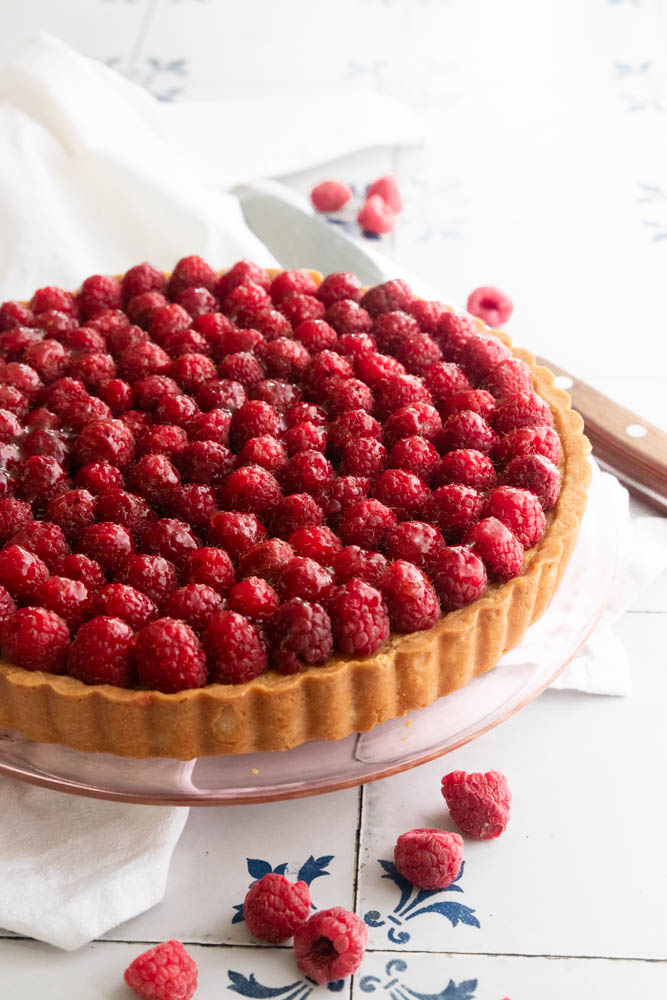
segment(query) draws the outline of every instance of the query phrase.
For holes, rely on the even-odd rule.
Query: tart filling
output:
[[[589,447],[568,398],[526,352],[511,347],[507,336],[439,303],[418,301],[401,280],[366,289],[350,274],[265,270],[245,260],[218,274],[198,256],[181,259],[170,276],[142,263],[119,278],[92,276],[75,295],[56,288],[40,288],[29,302],[0,305],[0,586],[0,724],[38,740],[133,756],[194,756],[289,748],[311,739],[336,739],[429,703],[492,667],[544,610],[565,569],[585,506]]]

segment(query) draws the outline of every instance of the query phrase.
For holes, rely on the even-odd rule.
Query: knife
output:
[[[302,197],[273,180],[238,186],[233,193],[237,195],[247,224],[285,269],[314,268],[325,274],[338,271],[353,271],[365,285],[374,285],[392,278],[403,278],[418,296],[429,299],[440,299],[442,295],[381,254],[318,217]],[[663,513],[667,515],[667,434],[546,359],[538,358],[538,363],[547,366],[557,375],[557,384],[566,389],[584,420],[585,431],[591,442],[593,453],[601,466],[616,475],[631,492]]]

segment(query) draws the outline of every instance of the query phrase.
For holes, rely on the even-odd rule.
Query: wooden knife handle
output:
[[[551,369],[571,396],[574,407],[584,419],[585,432],[590,440],[594,455],[599,462],[617,475],[631,491],[667,515],[667,434],[647,421],[546,359],[538,358],[537,362]],[[571,384],[565,383],[566,378]]]

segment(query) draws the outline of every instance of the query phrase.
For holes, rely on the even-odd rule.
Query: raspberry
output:
[[[468,548],[456,546],[439,549],[433,558],[429,558],[429,575],[439,597],[443,612],[457,609],[479,598],[486,591],[487,579],[484,564],[480,558]]]
[[[372,411],[374,404],[374,398],[371,389],[363,382],[355,378],[343,379],[333,378],[327,385],[326,399],[330,412],[334,416],[352,410]]]
[[[336,331],[326,321],[319,319],[310,319],[302,322],[295,329],[293,335],[296,341],[300,342],[306,350],[313,354],[326,350],[335,350],[338,339]]]
[[[251,354],[243,351],[227,355],[218,367],[218,374],[221,378],[239,382],[247,391],[265,378],[264,366]]]
[[[330,566],[334,557],[342,548],[341,542],[332,530],[325,526],[312,524],[296,529],[289,537],[289,542],[297,556],[302,556],[314,560],[324,566]]]
[[[38,428],[31,431],[24,437],[21,449],[24,457],[43,455],[55,459],[61,466],[65,466],[68,462],[69,455],[68,448],[62,436],[54,431]]]
[[[235,287],[224,298],[221,308],[223,313],[233,319],[241,312],[252,314],[270,307],[270,300],[265,288],[250,282]]]
[[[544,534],[546,521],[540,502],[535,494],[525,489],[520,489],[510,486],[500,486],[490,494],[483,511],[483,517],[495,517],[508,527],[525,548],[530,548],[537,544]]]
[[[129,965],[124,974],[124,981],[141,1000],[190,1000],[196,991],[198,978],[198,972],[196,964],[180,942],[175,940],[170,940],[147,950],[140,955]]]
[[[42,406],[35,409],[26,417],[25,424],[25,428],[55,430],[60,430],[61,422],[56,415],[50,412],[47,408]]]
[[[194,317],[193,330],[201,336],[207,345],[209,352],[219,361],[226,352],[226,339],[235,328],[230,320],[218,311],[204,312],[198,316]]]
[[[130,324],[130,320],[126,314],[122,309],[109,309],[99,314],[85,323],[84,329],[89,330],[93,330],[99,333],[105,342],[109,342],[109,337],[113,343],[114,335],[129,328]]]
[[[0,587],[0,635],[5,622],[14,614],[16,607],[14,600],[9,593],[4,587]]]
[[[110,420],[96,420],[86,425],[75,440],[73,444],[72,454],[74,459],[79,466],[98,461],[106,461],[120,469],[124,468],[131,464],[134,457],[135,447],[134,435],[120,420],[108,419]]]
[[[182,257],[175,266],[168,283],[167,293],[172,300],[184,288],[200,286],[211,291],[214,288],[218,280],[215,272],[202,257],[195,255]]]
[[[328,380],[333,378],[344,379],[350,378],[355,374],[350,362],[335,352],[326,350],[315,355],[311,360],[303,373],[302,381],[305,392],[315,401],[325,398],[327,394],[326,388]]]
[[[505,830],[509,821],[511,794],[506,777],[498,771],[491,771],[484,773],[468,773],[464,771],[454,771],[442,777],[442,791],[452,818],[458,827],[468,836],[481,840],[495,839]]]
[[[165,395],[180,395],[180,388],[174,380],[166,375],[159,375],[153,374],[136,380],[132,387],[135,395],[136,405],[141,410],[154,410],[158,405]]]
[[[186,393],[194,393],[207,382],[215,378],[216,372],[214,363],[205,354],[190,353],[179,356],[170,366],[169,374],[182,388]]]
[[[29,504],[25,501],[10,497],[0,499],[0,546],[3,544],[27,523],[33,519],[32,511]]]
[[[27,670],[39,670],[51,673],[61,673],[64,668],[69,642],[69,631],[66,623],[60,616],[52,611],[38,607],[26,607],[16,610],[3,624],[1,640],[3,654],[10,661]]]
[[[15,415],[6,409],[0,409],[0,441],[5,442],[13,442],[21,436],[22,429],[21,424]]]
[[[308,885],[302,881],[292,883],[280,874],[268,873],[252,885],[244,900],[243,907],[243,916],[250,934],[259,939],[274,944],[282,943],[292,937],[294,933],[307,919],[310,912],[311,898]]]
[[[394,849],[394,860],[398,872],[413,885],[426,890],[444,889],[457,879],[463,859],[463,842],[460,835],[436,829],[422,829],[412,830],[399,836]]]
[[[261,355],[268,376],[275,379],[292,380],[297,380],[308,365],[310,356],[305,347],[298,341],[286,338],[277,338],[266,345]]]
[[[105,461],[100,461],[84,465],[76,474],[75,481],[78,486],[88,490],[94,494],[103,493],[110,489],[122,488],[124,481],[121,471],[116,467]]]
[[[306,493],[288,495],[281,500],[272,516],[270,525],[272,534],[285,539],[298,529],[310,525],[321,525],[325,519],[322,509],[312,497]]]
[[[144,627],[157,615],[158,610],[153,601],[145,594],[126,584],[113,583],[103,587],[93,594],[90,602],[92,613],[96,615],[102,615],[124,621],[135,631]]]
[[[403,406],[393,412],[386,421],[384,429],[384,439],[389,447],[393,446],[397,441],[403,438],[418,435],[430,441],[437,439],[442,431],[442,421],[437,410],[428,403],[418,402],[411,405]]]
[[[278,305],[290,296],[299,294],[314,295],[317,290],[317,284],[309,273],[299,270],[286,270],[281,272],[272,280],[269,291],[272,301]]]
[[[339,536],[345,545],[357,545],[363,548],[372,549],[379,549],[383,547],[388,533],[397,522],[396,516],[392,510],[376,499],[364,499],[355,503],[344,512],[339,528]]]
[[[209,586],[202,584],[189,584],[172,592],[166,599],[162,607],[163,614],[168,617],[184,621],[191,628],[198,633],[203,632],[215,614],[224,607],[224,600],[219,593]]]
[[[238,468],[228,476],[220,491],[220,503],[224,509],[256,514],[261,517],[271,513],[277,506],[282,496],[282,492],[276,479],[269,471],[257,466]],[[312,453],[301,453],[307,455]]]
[[[70,648],[68,660],[68,673],[87,684],[110,684],[121,687],[131,687],[134,682],[135,674],[133,651],[133,631],[127,623],[119,619],[103,616],[96,616],[81,626]]]
[[[458,484],[449,484],[436,489],[427,500],[424,506],[424,519],[440,528],[447,542],[458,541],[466,530],[479,519],[484,501],[476,490],[467,486]]]
[[[34,455],[22,462],[18,472],[18,483],[21,494],[26,500],[38,502],[43,505],[59,493],[67,489],[67,482],[64,470],[54,457]]]
[[[286,317],[294,329],[304,322],[311,320],[322,320],[326,310],[322,302],[317,298],[311,295],[295,295],[283,301],[280,305],[280,310]]]
[[[318,984],[339,980],[357,971],[362,962],[367,942],[368,934],[366,926],[358,916],[339,906],[316,912],[294,933],[294,948],[298,966],[303,973]]]
[[[128,349],[148,342],[149,338],[148,334],[142,327],[134,325],[128,325],[113,331],[107,334],[107,348],[116,358],[124,353]]]
[[[57,566],[57,571],[62,577],[83,582],[89,591],[97,589],[106,583],[106,578],[99,563],[81,554],[69,554]]]
[[[119,379],[112,379],[103,382],[97,387],[97,391],[102,399],[109,408],[113,416],[117,416],[131,409],[134,404],[134,394],[131,386],[123,380]]]
[[[484,387],[496,397],[512,396],[520,392],[529,392],[533,388],[531,371],[528,365],[518,358],[513,357],[499,363],[489,373],[484,382]]]
[[[196,396],[197,405],[204,411],[209,411],[213,409],[222,408],[234,412],[244,404],[247,398],[245,390],[241,384],[232,380],[214,380],[200,388]]]
[[[278,309],[264,308],[253,312],[241,310],[236,317],[236,325],[242,328],[251,327],[263,335],[267,342],[282,336],[292,336],[291,325],[285,316]]]
[[[507,527],[493,516],[480,521],[469,529],[463,539],[465,545],[469,546],[483,561],[490,576],[505,581],[517,576],[521,572],[524,555],[523,546]]]
[[[355,578],[357,578],[373,587],[377,587],[381,578],[387,567],[387,561],[381,553],[364,549],[357,546],[352,545],[343,548],[333,556],[332,567],[337,584],[344,584]]]
[[[335,639],[340,650],[355,655],[367,656],[377,651],[389,635],[390,625],[387,610],[380,592],[359,578],[354,578],[336,588],[330,602],[330,611]]]
[[[371,437],[366,437],[363,441],[363,446],[360,447],[360,441],[355,438],[347,439],[342,448],[342,455],[339,465],[339,471],[344,475],[349,476],[375,478],[384,469],[387,459],[387,451],[382,442]]]
[[[173,518],[162,518],[149,523],[144,530],[141,543],[144,552],[150,554],[161,556],[175,565],[178,569],[182,569],[189,557],[198,547],[199,543],[188,524]]]
[[[108,309],[120,308],[122,304],[122,289],[120,281],[113,277],[98,275],[93,275],[84,281],[78,294],[77,300],[82,317],[88,319]]]
[[[374,339],[369,334],[361,333],[347,333],[341,335],[338,339],[336,346],[337,352],[347,357],[354,362],[362,358],[375,353],[377,346]]]
[[[114,377],[116,373],[116,365],[111,355],[93,352],[81,356],[73,361],[68,367],[68,375],[81,381],[88,387],[94,388]]]
[[[253,514],[222,511],[217,513],[212,517],[209,528],[209,541],[214,545],[218,545],[225,549],[233,560],[237,561],[241,555],[258,542],[265,540],[267,536],[266,530],[257,517]]]
[[[97,516],[102,521],[109,521],[121,525],[136,539],[141,539],[148,523],[153,518],[153,512],[146,502],[141,498],[132,493],[128,493],[124,490],[117,490],[113,489],[101,494],[97,501]]]
[[[264,580],[258,577],[248,577],[233,586],[229,593],[228,601],[229,609],[244,616],[252,621],[260,622],[270,618],[279,606],[280,600],[275,590]]]
[[[7,301],[0,305],[0,331],[5,331],[22,326],[31,327],[34,323],[34,315],[31,309],[20,302],[16,301]]]
[[[433,627],[440,618],[440,604],[431,583],[421,569],[406,560],[398,559],[387,568],[379,583],[379,588],[387,604],[392,628],[400,632],[410,632],[423,630]]]
[[[545,425],[536,427],[522,427],[511,431],[499,441],[494,450],[494,457],[499,464],[506,464],[514,457],[532,454],[543,455],[556,465],[560,462],[561,454],[560,440],[555,430],[551,427]]]
[[[424,381],[430,392],[436,406],[443,407],[447,405],[453,396],[467,391],[470,387],[467,377],[458,365],[445,361],[440,361],[430,366],[424,375]]]
[[[255,577],[262,578],[275,587],[285,565],[294,557],[293,547],[283,540],[274,538],[269,540],[258,542],[242,554],[239,561],[239,574],[240,578]]]
[[[331,213],[340,211],[350,200],[352,196],[352,192],[348,186],[339,180],[330,179],[321,182],[312,188],[310,194],[311,201],[316,211],[324,213]]]
[[[298,673],[308,665],[325,663],[333,651],[333,638],[330,618],[320,603],[313,602],[296,597],[284,602],[274,614],[269,624],[269,630],[271,638],[271,665],[280,672],[286,674]]]
[[[466,341],[459,354],[459,363],[472,383],[476,384],[484,380],[498,364],[511,358],[511,351],[496,337],[489,334],[477,333]]]
[[[446,310],[442,315],[432,335],[440,347],[446,361],[457,363],[466,342],[479,332],[477,326],[471,317]]]
[[[360,333],[367,333],[371,330],[373,323],[369,312],[353,299],[342,299],[336,301],[327,308],[324,319],[337,334]]]
[[[383,235],[393,231],[396,224],[396,215],[378,194],[367,197],[361,209],[357,215],[357,221],[364,232],[374,235]]]
[[[517,456],[510,461],[505,470],[503,480],[506,484],[528,490],[536,494],[542,506],[545,510],[554,506],[558,499],[560,492],[561,477],[558,468],[545,456],[537,454],[530,454],[522,456]]]
[[[195,633],[185,622],[170,618],[162,617],[145,626],[136,636],[134,650],[138,676],[140,681],[145,687],[165,693],[174,693],[186,689],[202,687],[207,683],[207,668],[205,654]]]
[[[250,400],[234,413],[231,422],[231,438],[233,447],[238,450],[250,439],[265,435],[276,437],[280,430],[280,418],[275,409],[269,404],[260,400]]]
[[[239,328],[232,326],[230,321],[223,316],[230,327],[219,338],[216,344],[216,355],[219,362],[223,360],[225,356],[232,353],[245,352],[257,355],[267,342],[261,332],[253,328]]]
[[[33,313],[37,314],[53,310],[61,311],[73,316],[77,316],[78,308],[77,303],[72,293],[53,286],[48,286],[39,289],[34,293],[30,302],[30,308]]]
[[[176,424],[183,427],[187,427],[189,421],[200,412],[196,402],[188,395],[164,395],[155,409],[155,418],[158,423],[171,424]]]
[[[188,443],[188,436],[182,428],[175,425],[163,425],[157,424],[146,428],[144,432],[140,434],[137,444],[137,452],[141,455],[156,453],[161,453],[176,461],[183,455]]]
[[[69,540],[76,543],[86,528],[96,520],[97,512],[97,498],[85,489],[75,489],[55,497],[49,502],[46,513],[49,520],[60,526]]]
[[[399,215],[403,208],[403,203],[399,188],[397,176],[393,174],[389,174],[381,177],[374,181],[369,187],[367,191],[367,196],[379,195],[391,211]]]
[[[15,387],[10,385],[0,385],[0,406],[14,415],[19,418],[23,418],[27,415],[29,406],[29,401],[27,397]]]
[[[204,413],[199,413],[189,422],[188,429],[192,441],[204,441],[217,442],[226,447],[229,443],[232,415],[225,409],[214,409]]]
[[[116,573],[116,580],[127,584],[144,593],[159,607],[166,598],[178,586],[178,578],[175,566],[166,559],[161,557],[142,554],[134,554],[129,557]]]
[[[362,291],[361,283],[357,277],[349,272],[338,272],[327,275],[322,281],[315,294],[327,307],[340,300],[345,299],[357,302],[361,297]]]
[[[468,312],[480,318],[488,325],[492,327],[498,326],[508,321],[512,314],[514,307],[512,302],[507,294],[492,286],[480,286],[472,291],[468,298],[467,305]]]
[[[123,413],[120,418],[132,432],[135,436],[135,440],[141,436],[153,423],[152,414],[145,411],[135,409]]]
[[[475,450],[488,454],[492,452],[497,442],[497,434],[479,414],[471,410],[462,410],[449,415],[443,427],[442,443],[445,451],[458,450]]]
[[[273,406],[278,412],[282,414],[293,405],[298,403],[301,397],[300,390],[294,385],[278,379],[265,379],[256,384],[251,391],[251,399],[265,402]]]
[[[65,377],[53,383],[42,396],[42,402],[54,413],[60,416],[63,424],[68,425],[77,424],[80,428],[85,422],[86,409],[90,399],[89,395],[80,381],[69,377]],[[79,412],[83,413],[83,418],[78,416]]]
[[[114,524],[110,521],[100,521],[100,524],[92,524],[88,526],[81,537],[79,547],[82,553],[91,559],[95,559],[107,573],[113,573],[131,556],[134,550],[134,543],[129,532],[119,524]]]
[[[362,409],[347,411],[339,416],[328,426],[328,442],[329,448],[334,457],[340,457],[346,445],[351,441],[358,443],[358,438],[372,438],[382,441],[382,428],[379,422]]]
[[[193,319],[205,314],[215,312],[218,307],[218,302],[214,295],[204,287],[189,286],[178,293],[175,297],[176,303],[186,310]]]
[[[438,528],[425,522],[417,521],[403,521],[390,531],[387,540],[387,550],[392,559],[404,560],[421,568],[427,568],[445,544],[441,533]]]
[[[233,567],[228,553],[222,549],[213,547],[200,547],[188,553],[186,561],[185,572],[186,583],[192,583],[205,584],[224,596],[234,584],[235,576]]]
[[[450,484],[459,484],[483,491],[490,489],[495,485],[496,477],[494,466],[488,456],[479,451],[468,449],[459,449],[447,453],[442,457],[434,474],[434,483],[439,486]]]
[[[141,293],[131,298],[127,304],[126,309],[127,314],[132,323],[137,325],[142,328],[147,329],[151,328],[153,319],[156,313],[167,306],[167,301],[165,297],[161,292],[155,291],[148,291],[150,292]]]
[[[446,415],[464,410],[470,410],[477,413],[487,420],[491,418],[495,410],[495,399],[489,392],[479,389],[459,392],[452,396],[442,408]]]
[[[404,366],[394,357],[378,353],[371,353],[356,360],[357,375],[374,389],[380,381],[394,376],[406,374]]]
[[[217,510],[217,503],[214,491],[209,486],[191,483],[172,488],[169,494],[168,504],[170,512],[174,514],[179,519],[188,523],[192,527],[202,529],[208,528],[211,517]]]
[[[544,425],[553,426],[553,415],[547,402],[532,392],[519,392],[510,398],[499,402],[496,409],[493,420],[494,427],[499,435],[504,435],[515,429],[525,427],[535,427]]]
[[[417,476],[404,470],[393,469],[382,472],[375,483],[373,491],[375,498],[389,508],[393,510],[397,518],[401,520],[408,518],[422,508],[429,495],[429,490],[425,483]]]
[[[270,287],[270,279],[266,270],[253,262],[246,259],[237,262],[216,281],[215,293],[221,301],[231,290],[239,285],[250,283],[258,285],[266,290]]]
[[[402,374],[380,379],[373,387],[375,393],[377,414],[380,419],[386,419],[389,415],[402,408],[417,403],[431,404],[432,400],[429,390],[417,376],[406,374]]]
[[[61,332],[56,332],[50,329],[51,335],[70,351],[71,355],[84,355],[92,353],[101,354],[106,353],[106,342],[102,335],[91,327],[75,327]],[[72,323],[75,321],[67,321]]]
[[[295,454],[289,461],[282,475],[282,481],[285,491],[289,493],[309,493],[316,497],[324,486],[334,475],[331,464],[320,451],[309,450]]]
[[[2,378],[3,384],[11,385],[25,395],[28,399],[33,400],[39,392],[42,387],[41,381],[38,375],[30,366],[16,362],[10,362],[3,369]]]
[[[127,348],[119,355],[118,362],[119,374],[131,383],[148,376],[152,374],[156,374],[166,369],[170,361],[169,355],[156,343],[148,342],[139,342]]]
[[[405,366],[408,372],[418,375],[424,375],[432,366],[441,360],[441,352],[436,342],[429,335],[422,333],[417,333],[408,337],[398,345],[395,351],[396,356]]]
[[[387,464],[389,468],[403,469],[420,477],[426,484],[430,483],[440,460],[439,453],[432,443],[420,435],[410,435],[399,440],[392,447]]]
[[[327,433],[324,427],[315,424],[307,421],[290,426],[283,436],[283,442],[290,456],[302,451],[315,450],[325,452],[327,444]]]
[[[358,501],[367,497],[370,484],[369,480],[364,477],[346,476],[339,476],[328,481],[319,496],[319,502],[332,527],[336,527],[344,511]]]
[[[31,521],[24,524],[13,536],[10,540],[10,544],[20,546],[36,555],[51,569],[71,551],[62,530],[58,525],[45,521]]]
[[[333,594],[334,584],[334,578],[330,571],[312,559],[295,556],[283,567],[277,586],[277,591],[282,601],[288,601],[293,598],[298,598],[326,605]]]
[[[405,307],[405,311],[416,319],[421,330],[426,333],[433,335],[437,330],[439,321],[447,309],[443,302],[435,301],[429,301],[415,298]]]
[[[69,630],[74,632],[90,614],[88,589],[83,582],[77,581],[64,577],[52,576],[41,583],[35,591],[33,599],[35,604],[57,614],[66,624]]]
[[[134,297],[143,293],[152,291],[163,292],[167,283],[163,273],[148,263],[144,262],[133,267],[126,272],[121,282],[123,299],[126,304]]]
[[[207,653],[210,671],[210,678],[213,683],[245,683],[255,678],[265,670],[268,664],[267,652],[258,630],[248,619],[232,611],[221,611],[213,617],[203,636],[203,642]]]

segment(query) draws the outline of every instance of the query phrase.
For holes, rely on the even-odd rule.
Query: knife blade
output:
[[[281,266],[290,269],[312,267],[325,274],[340,271],[352,271],[365,284],[376,284],[392,278],[404,278],[417,296],[429,299],[448,299],[389,259],[342,230],[322,220],[302,197],[275,181],[263,181],[235,188],[246,223],[277,259]],[[566,386],[575,407],[581,414],[596,458],[622,481],[631,492],[667,515],[667,434],[549,361],[540,357],[539,361],[568,382]]]

